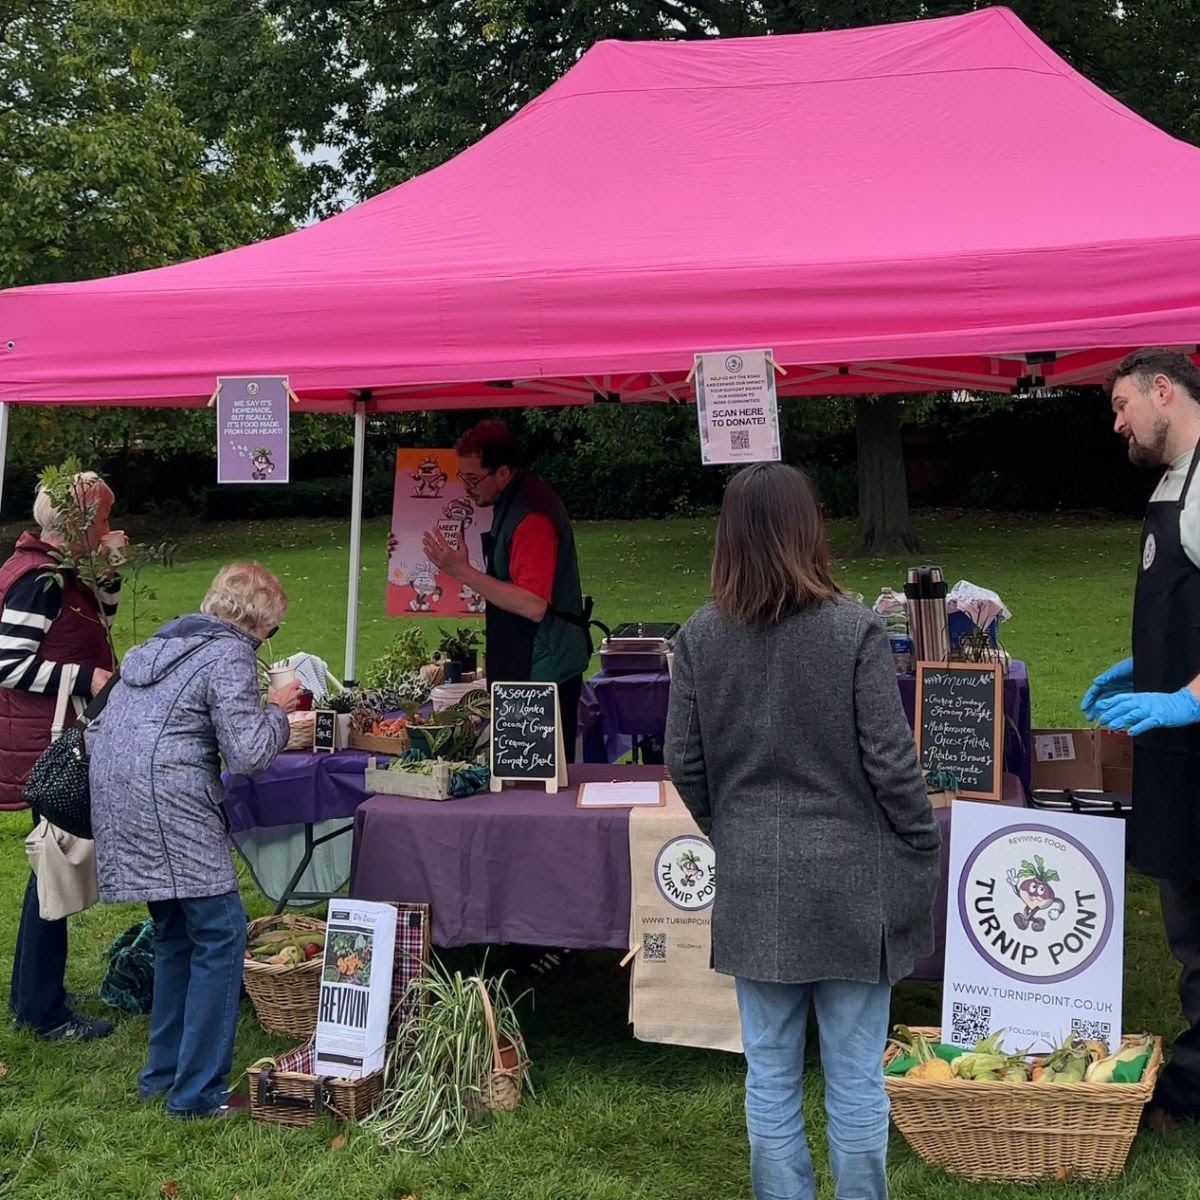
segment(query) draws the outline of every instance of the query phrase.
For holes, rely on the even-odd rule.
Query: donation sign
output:
[[[703,464],[749,463],[781,460],[780,439],[774,373],[768,349],[699,354],[695,356],[695,391]]]
[[[942,1023],[942,1041],[970,1048],[984,1036],[1003,1028],[1007,1048],[1042,1051],[1060,1043],[1072,1031],[1117,1049],[1121,1036],[1124,888],[1124,823],[1118,820],[959,801],[954,803],[951,836]]]
[[[391,533],[388,552],[387,615],[472,616],[484,613],[485,603],[478,593],[437,570],[426,558],[422,536],[429,530],[438,531],[451,547],[466,543],[470,562],[482,572],[484,568],[481,534],[490,524],[490,516],[477,510],[458,478],[458,459],[455,450],[402,449],[397,452]]]
[[[218,377],[216,397],[218,484],[245,483],[287,483],[289,476],[289,443],[290,399],[287,376],[273,377]]]

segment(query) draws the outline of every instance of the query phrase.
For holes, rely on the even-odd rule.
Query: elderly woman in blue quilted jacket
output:
[[[167,1111],[182,1118],[232,1115],[245,1105],[228,1090],[243,969],[246,927],[222,811],[221,765],[241,775],[263,771],[283,748],[290,734],[286,714],[296,708],[299,684],[267,692],[265,708],[260,698],[256,657],[261,642],[271,636],[284,617],[288,601],[276,576],[255,563],[234,563],[218,572],[198,613],[176,619],[128,653],[92,742],[90,777],[100,892],[103,901],[146,901],[155,926],[155,972],[148,1061],[139,1081],[142,1100],[165,1094]]]

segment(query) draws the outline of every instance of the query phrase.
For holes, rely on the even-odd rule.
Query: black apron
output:
[[[487,603],[485,611],[485,649],[488,681],[522,682],[531,680],[534,643],[539,624],[505,610],[497,604]],[[481,537],[487,575],[497,579],[493,563],[496,544],[496,530],[501,529],[525,477],[520,475],[501,496],[494,509],[491,529]]]
[[[1176,692],[1200,673],[1200,570],[1188,557],[1181,543],[1180,519],[1200,456],[1200,445],[1194,451],[1179,500],[1149,503],[1145,519],[1133,617],[1134,690],[1140,692]],[[1200,724],[1180,728],[1152,730],[1134,739],[1133,805],[1128,830],[1128,860],[1139,871],[1155,878],[1200,878]]]

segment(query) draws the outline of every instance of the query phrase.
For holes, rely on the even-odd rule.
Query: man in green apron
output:
[[[1183,1012],[1191,1027],[1179,1037],[1155,1093],[1151,1121],[1160,1127],[1200,1118],[1200,480],[1195,479],[1200,439],[1200,369],[1184,355],[1160,349],[1144,349],[1129,355],[1110,376],[1107,386],[1115,416],[1114,430],[1126,439],[1131,462],[1166,470],[1148,506],[1142,534],[1132,625],[1133,656],[1098,676],[1082,701],[1085,715],[1112,730],[1127,730],[1134,740],[1133,800],[1127,835],[1127,856],[1133,868],[1159,881],[1163,916],[1171,952],[1181,965],[1180,990]]]
[[[483,535],[486,573],[470,564],[464,540],[455,549],[436,530],[424,534],[424,550],[432,565],[478,593],[486,601],[485,628],[486,671],[489,681],[553,682],[558,685],[563,733],[568,761],[573,761],[582,678],[591,654],[573,530],[562,501],[550,487],[524,469],[523,449],[502,421],[488,420],[478,424],[458,442],[459,477],[474,504],[493,509],[491,530]]]

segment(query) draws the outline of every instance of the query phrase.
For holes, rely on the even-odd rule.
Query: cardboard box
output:
[[[1132,741],[1126,734],[1097,729],[1033,729],[1032,787],[1037,790],[1097,790],[1127,793],[1132,789],[1133,761]]]

